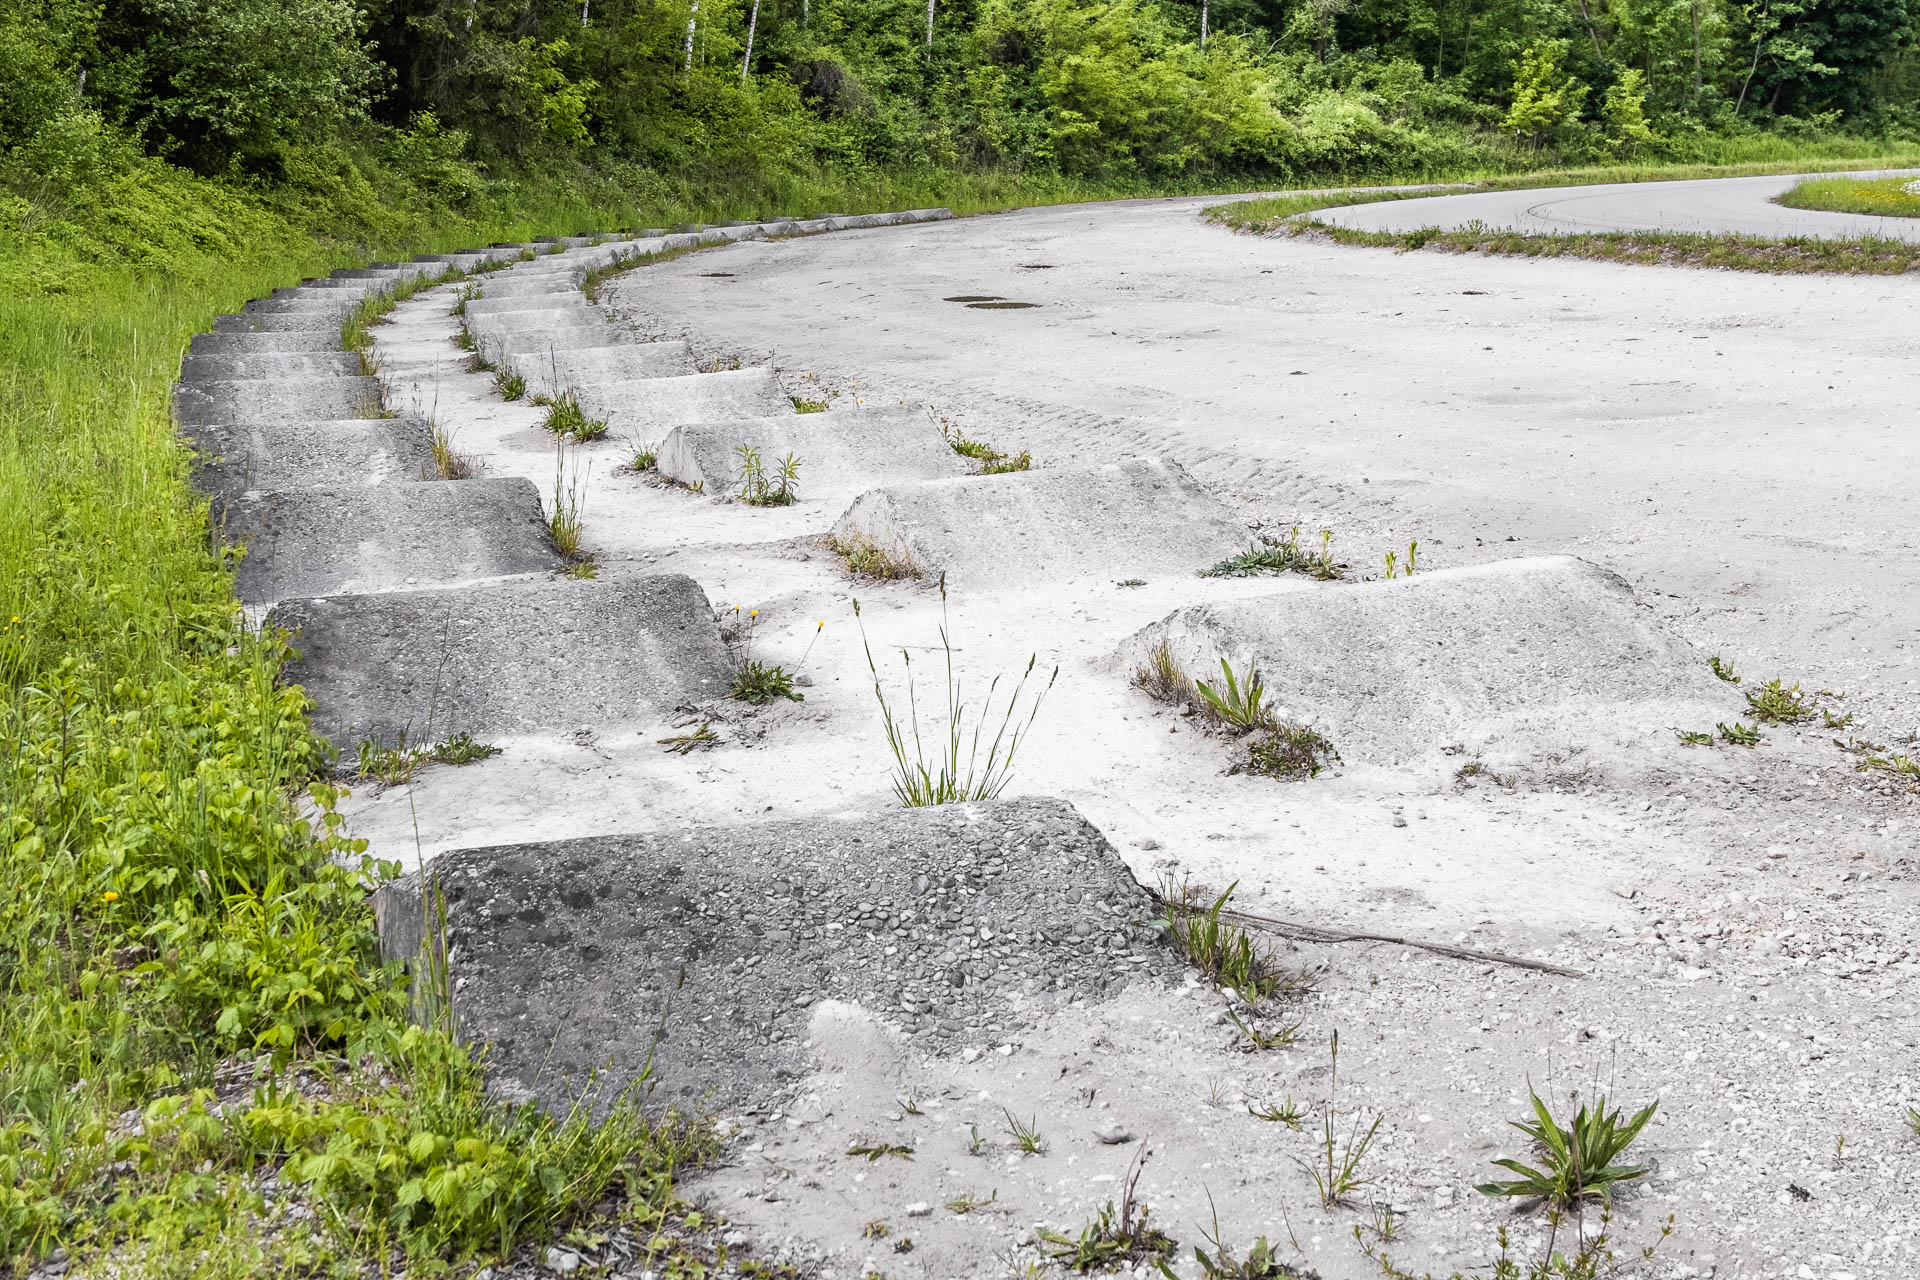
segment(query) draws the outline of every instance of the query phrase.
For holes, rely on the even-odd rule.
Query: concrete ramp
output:
[[[1322,731],[1345,757],[1393,764],[1481,734],[1498,723],[1553,716],[1580,705],[1626,711],[1613,719],[1663,733],[1683,706],[1708,726],[1736,711],[1735,699],[1708,673],[1705,658],[1665,629],[1619,577],[1576,557],[1549,557],[1422,573],[1410,579],[1324,586],[1184,609],[1130,637],[1119,657],[1129,673],[1164,639],[1178,664],[1193,677],[1217,679],[1222,657],[1243,674],[1249,663],[1264,677],[1277,713]]]
[[[252,378],[176,386],[173,402],[176,421],[184,425],[237,422],[258,419],[272,420],[373,417],[383,414],[380,382],[375,377],[357,376]]]
[[[673,481],[717,495],[734,487],[738,470],[738,448],[753,447],[769,465],[790,453],[800,458],[802,497],[849,496],[880,486],[967,475],[972,467],[952,449],[924,407],[891,407],[868,410],[834,410],[691,424],[674,428],[658,446],[656,470]]]
[[[672,574],[586,580],[547,577],[468,588],[284,601],[268,620],[292,632],[299,659],[287,668],[286,680],[303,686],[316,703],[312,724],[344,751],[365,738],[387,745],[435,741],[463,732],[483,738],[603,727],[655,720],[683,703],[725,698],[733,669],[706,596],[693,579]]]
[[[676,377],[664,377],[578,385],[573,391],[587,417],[605,419],[614,435],[646,440],[660,440],[672,429],[683,424],[737,418],[763,417],[792,412],[793,406],[770,369],[756,368]]]
[[[557,569],[564,563],[551,544],[535,485],[523,478],[490,478],[400,485],[362,485],[263,492],[214,506],[213,518],[226,540],[247,546],[237,577],[238,594],[246,604],[347,593],[390,591]]]
[[[430,427],[423,418],[394,418],[206,424],[186,430],[196,452],[193,473],[195,488],[217,499],[236,499],[247,491],[345,486],[438,479]]]
[[[1166,460],[1138,459],[1125,462],[933,481],[875,489],[859,496],[835,525],[836,537],[862,536],[895,556],[906,555],[929,576],[945,572],[955,581],[1002,587],[1073,580],[1186,577],[1246,547],[1247,528],[1175,463]]]
[[[807,1044],[816,1006],[825,1001],[856,1003],[895,1027],[921,1052],[949,1052],[986,1034],[972,1028],[1034,1025],[1062,1004],[1114,994],[1132,982],[1172,984],[1182,970],[1151,928],[1152,904],[1100,832],[1061,799],[1033,798],[995,802],[461,850],[434,858],[424,873],[382,888],[374,900],[383,953],[425,975],[440,970],[461,1040],[489,1047],[490,1085],[503,1096],[561,1107],[583,1095],[597,1111],[653,1062],[652,1102],[737,1108],[776,1101],[785,1085],[816,1065]],[[442,902],[445,950],[423,965],[424,949]]]
[[[556,395],[566,389],[593,384],[695,374],[696,366],[685,341],[662,341],[658,342],[628,342],[600,347],[566,347],[556,341],[543,350],[508,356],[507,363],[525,379],[528,394]]]

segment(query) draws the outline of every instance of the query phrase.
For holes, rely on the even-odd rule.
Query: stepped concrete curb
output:
[[[293,379],[361,376],[363,368],[356,353],[334,350],[310,352],[268,352],[213,355],[188,354],[182,361],[179,382],[192,385],[264,378]]]
[[[1118,579],[1190,576],[1247,546],[1247,528],[1177,464],[1167,460],[1137,459],[1125,462],[930,481],[875,489],[859,496],[834,526],[837,538],[863,537],[895,556],[907,556],[928,576],[945,573],[956,582],[1004,587],[1079,579]]]
[[[1064,800],[1026,799],[460,850],[439,856],[417,875],[381,888],[374,902],[383,954],[413,966],[419,1000],[448,1002],[459,1038],[487,1048],[491,1088],[562,1112],[576,1096],[598,1113],[651,1065],[653,1104],[764,1108],[814,1066],[807,1044],[813,1008],[823,1001],[855,1002],[901,1030],[923,1052],[948,1052],[990,1027],[1037,1023],[1072,1000],[1102,999],[1135,982],[1174,985],[1185,971],[1152,927],[1153,904],[1103,835]]]
[[[214,508],[224,539],[247,546],[235,583],[243,602],[264,604],[292,598],[401,590],[418,585],[450,584],[561,568],[564,562],[549,537],[537,490],[531,481],[516,477],[385,485],[306,488],[250,494]]]
[[[543,351],[505,354],[502,363],[523,377],[529,394],[553,396],[571,388],[586,384],[693,375],[697,368],[688,346],[684,341],[631,342],[563,350],[556,341]]]
[[[677,426],[694,422],[771,416],[794,409],[770,368],[746,369],[668,377],[644,378],[576,385],[573,390],[581,410],[588,418],[605,420],[615,436],[631,436],[643,440],[658,440]]]
[[[489,584],[483,587],[282,601],[268,621],[291,632],[300,657],[287,668],[285,679],[303,685],[316,704],[311,723],[344,751],[365,738],[387,746],[435,741],[463,732],[486,738],[655,721],[683,704],[725,698],[734,669],[703,590],[692,579],[677,574],[619,577],[604,573],[595,580],[553,578]]]
[[[1282,718],[1315,726],[1347,759],[1398,763],[1475,735],[1492,722],[1551,713],[1576,704],[1639,707],[1646,728],[1664,733],[1673,713],[1726,718],[1738,710],[1727,686],[1711,677],[1704,657],[1663,626],[1618,576],[1576,557],[1541,557],[1423,573],[1406,579],[1321,586],[1185,608],[1135,634],[1118,650],[1119,665],[1130,674],[1163,642],[1189,676],[1218,682],[1223,658],[1243,677],[1250,666],[1265,680],[1271,705]]]
[[[955,453],[925,407],[886,407],[799,413],[688,424],[674,428],[657,447],[656,470],[668,480],[719,495],[736,484],[742,445],[756,449],[769,469],[788,454],[801,462],[800,491],[803,498],[821,494],[852,495],[874,487],[969,475],[968,461]]]
[[[311,378],[271,377],[177,385],[172,399],[176,422],[187,426],[261,419],[272,422],[300,419],[335,419],[382,416],[381,386],[376,377],[358,375]]]
[[[438,480],[430,425],[418,417],[209,424],[182,427],[194,447],[193,479],[196,489],[217,499],[233,500],[248,492]]]
[[[339,326],[333,328],[271,333],[227,331],[204,332],[193,335],[188,350],[190,355],[213,355],[230,356],[271,353],[341,352],[341,335]]]

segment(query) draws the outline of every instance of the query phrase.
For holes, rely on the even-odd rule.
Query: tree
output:
[[[1643,74],[1637,69],[1623,69],[1604,95],[1600,114],[1608,144],[1615,153],[1624,157],[1630,157],[1655,140],[1644,111],[1646,89]]]
[[[1555,40],[1528,46],[1515,62],[1511,105],[1503,122],[1504,126],[1529,142],[1536,151],[1545,139],[1577,116],[1589,88],[1564,71],[1562,65],[1566,52],[1566,41]]]

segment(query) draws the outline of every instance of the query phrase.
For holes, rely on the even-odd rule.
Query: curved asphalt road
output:
[[[1840,239],[1870,236],[1920,243],[1920,220],[1793,209],[1772,202],[1805,177],[1838,175],[1778,175],[1757,177],[1648,182],[1477,193],[1338,207],[1316,212],[1316,220],[1359,230],[1402,232],[1431,228],[1460,229],[1477,222],[1487,228],[1535,234],[1646,231],[1690,233],[1733,233],[1774,238],[1797,237]],[[1870,178],[1919,171],[1881,170],[1844,175]]]

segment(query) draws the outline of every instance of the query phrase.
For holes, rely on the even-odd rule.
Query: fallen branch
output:
[[[1332,944],[1354,942],[1374,942],[1407,947],[1464,960],[1498,964],[1574,978],[1586,977],[1582,971],[1531,959],[1390,935],[1330,930],[1307,924],[1282,920],[1226,907],[1220,911],[1221,918],[1292,940]],[[1180,910],[1181,904],[1171,902],[1156,890],[1148,889],[1149,894],[1164,908]]]

